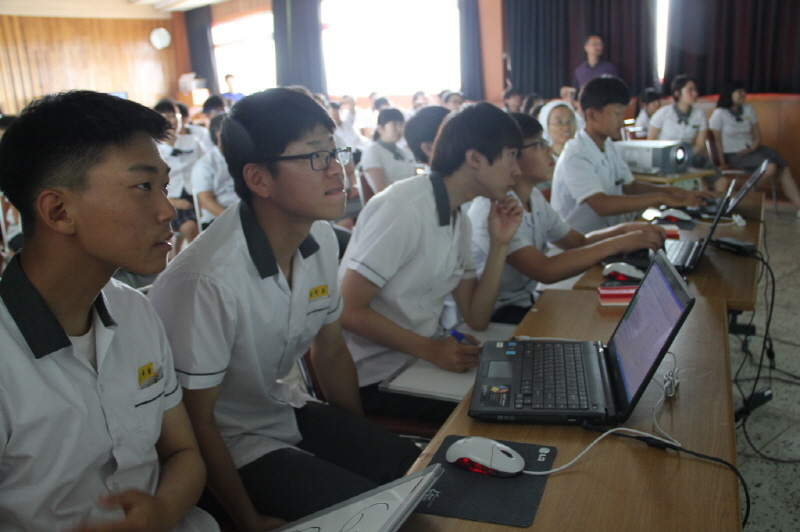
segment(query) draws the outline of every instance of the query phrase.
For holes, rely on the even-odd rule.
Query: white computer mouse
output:
[[[614,262],[605,266],[603,270],[603,276],[622,281],[635,280],[640,280],[644,278],[645,272],[638,268],[630,264],[622,262]]]
[[[673,219],[676,221],[680,220],[685,221],[692,221],[692,216],[686,212],[679,209],[673,208],[667,208],[661,212],[661,219]]]
[[[446,452],[446,460],[457,467],[473,472],[500,477],[513,477],[521,474],[526,463],[520,454],[506,445],[491,439],[480,437],[465,437],[453,443]]]

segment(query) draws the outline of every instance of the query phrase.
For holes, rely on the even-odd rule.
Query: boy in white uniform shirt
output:
[[[34,532],[60,530],[107,531],[219,530],[210,515],[192,508],[203,488],[205,469],[181,397],[166,336],[157,316],[142,294],[110,279],[117,267],[143,274],[156,274],[165,267],[172,234],[169,224],[176,214],[167,197],[168,169],[155,144],[166,136],[169,125],[159,114],[133,102],[87,90],[46,96],[28,106],[0,142],[0,188],[21,213],[25,246],[11,261],[0,280],[0,333],[4,347],[0,367],[0,517],[3,530]]]
[[[568,141],[555,167],[551,200],[553,208],[570,227],[582,233],[586,233],[635,219],[639,213],[650,207],[665,205],[671,207],[694,206],[700,205],[703,198],[711,196],[707,193],[691,191],[669,186],[656,186],[634,180],[631,171],[618,153],[611,139],[620,139],[620,131],[624,123],[625,109],[630,99],[630,93],[624,82],[618,78],[604,75],[588,82],[581,92],[580,101],[587,123],[572,140]]]
[[[239,198],[234,189],[233,179],[228,169],[227,163],[219,148],[219,132],[226,115],[222,114],[214,117],[211,121],[209,132],[214,146],[192,167],[192,185],[201,208],[201,226],[204,231],[227,207],[237,202]]]
[[[230,207],[167,267],[148,293],[164,324],[171,343],[186,403],[208,470],[208,492],[200,506],[222,506],[239,531],[261,530],[308,515],[404,475],[419,453],[416,447],[363,418],[354,364],[343,339],[339,319],[341,300],[337,284],[338,245],[329,221],[342,215],[345,203],[342,163],[348,163],[350,148],[336,148],[332,134],[335,126],[323,107],[303,93],[279,87],[250,95],[236,103],[222,127],[221,142],[241,202]],[[328,404],[317,403],[282,381],[308,349]]]
[[[357,365],[362,400],[368,413],[441,420],[451,412],[454,404],[380,391],[377,384],[417,358],[431,362],[449,371],[460,372],[477,365],[480,348],[474,345],[463,345],[443,332],[438,322],[446,297],[451,294],[469,326],[480,331],[487,328],[497,294],[501,271],[509,241],[518,227],[522,213],[521,207],[507,195],[519,173],[517,154],[522,141],[519,129],[506,113],[486,102],[464,107],[446,118],[435,140],[430,173],[410,178],[394,184],[372,198],[362,212],[339,270],[344,306],[342,320],[348,345]],[[492,243],[483,276],[478,280],[470,248],[470,223],[459,207],[478,196],[487,196],[495,202],[488,218]]]
[[[665,233],[662,227],[645,223],[627,223],[584,235],[570,228],[555,212],[537,188],[537,184],[551,179],[554,165],[551,148],[543,138],[541,124],[528,114],[511,113],[523,133],[524,141],[519,158],[521,174],[511,193],[525,208],[522,222],[510,244],[492,321],[515,324],[520,322],[534,302],[534,291],[538,282],[554,283],[579,274],[610,255],[631,252],[643,248],[658,249],[663,245]],[[479,274],[482,273],[490,244],[486,216],[491,206],[489,200],[479,197],[473,201],[468,213],[473,225],[472,247]],[[554,256],[547,256],[549,242],[567,251]]]

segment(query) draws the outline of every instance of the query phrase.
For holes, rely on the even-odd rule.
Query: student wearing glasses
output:
[[[149,295],[166,328],[187,407],[208,471],[208,491],[200,506],[221,505],[240,531],[270,529],[282,520],[295,520],[402,476],[418,455],[418,448],[364,419],[354,363],[343,339],[339,319],[342,303],[337,284],[338,245],[329,221],[341,216],[345,206],[343,165],[349,161],[350,148],[336,148],[333,137],[334,123],[320,105],[307,95],[279,87],[247,96],[233,107],[221,130],[221,145],[241,201],[225,210],[168,268],[154,283]],[[319,403],[282,381],[308,349],[328,404]]]
[[[584,234],[573,229],[559,217],[535,185],[552,179],[555,164],[552,157],[552,149],[544,138],[542,125],[530,115],[512,112],[511,116],[520,126],[524,139],[518,160],[521,173],[510,193],[525,209],[522,221],[508,247],[497,299],[491,322],[518,324],[534,303],[534,292],[538,283],[554,283],[581,273],[610,255],[631,252],[642,248],[657,249],[663,245],[666,232],[660,227],[645,223],[626,223]],[[491,204],[487,198],[479,197],[472,202],[468,215],[472,223],[472,248],[479,275],[484,271],[490,245],[487,217]],[[550,243],[566,251],[554,256],[546,256]]]

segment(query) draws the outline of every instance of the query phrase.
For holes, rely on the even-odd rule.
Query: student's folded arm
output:
[[[269,530],[282,524],[281,520],[261,515],[256,511],[245,489],[238,471],[217,425],[214,413],[214,408],[221,389],[221,384],[209,388],[192,390],[184,389],[184,403],[198,442],[200,451],[207,468],[208,477],[207,484],[212,493],[222,505],[235,524],[239,531]]]
[[[423,359],[449,371],[460,372],[477,365],[479,350],[477,346],[461,345],[450,336],[441,340],[434,340],[420,335],[399,325],[371,308],[370,303],[380,290],[378,286],[355,270],[348,269],[343,277],[340,290],[343,298],[343,308],[340,320],[344,328],[376,344]]]
[[[331,404],[346,409],[358,414],[363,414],[355,365],[342,335],[340,319],[323,326],[317,334],[312,344],[311,355],[315,370],[326,399]]]
[[[218,203],[215,196],[212,191],[202,191],[197,194],[199,204],[204,209],[212,213],[216,217],[220,215],[224,212],[225,208]]]

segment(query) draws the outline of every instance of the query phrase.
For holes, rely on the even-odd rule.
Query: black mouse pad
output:
[[[417,507],[416,511],[429,514],[521,527],[527,527],[532,524],[546,486],[548,475],[538,476],[522,474],[511,478],[500,478],[467,471],[458,468],[445,461],[446,451],[450,445],[465,436],[452,435],[447,436],[429,464],[441,463],[445,471],[426,496]],[[526,460],[525,470],[534,471],[544,471],[552,469],[557,451],[555,447],[498,440],[518,452]]]

